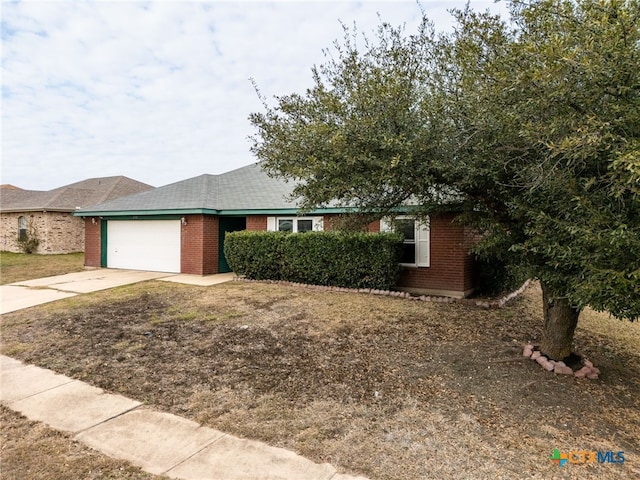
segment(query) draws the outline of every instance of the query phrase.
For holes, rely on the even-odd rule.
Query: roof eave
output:
[[[88,210],[81,210],[73,213],[74,216],[85,217],[96,217],[94,216],[109,217],[140,216],[173,215],[203,214],[218,215],[218,210],[201,208],[197,208],[195,209],[168,209],[146,210],[120,210],[116,211]]]
[[[0,213],[26,213],[30,212],[45,213],[51,212],[68,213],[72,213],[76,211],[75,209],[51,208],[0,208]]]
[[[221,209],[221,210],[202,208],[193,208],[189,209],[166,209],[144,210],[121,210],[115,211],[103,210],[82,210],[73,212],[73,216],[86,217],[119,217],[142,216],[175,215],[195,215],[200,214],[207,215],[230,216],[263,215],[297,215],[302,211],[297,208],[275,208],[253,209]],[[328,207],[326,208],[319,208],[303,213],[307,215],[334,214],[356,213],[358,211],[353,208],[335,207]],[[398,212],[410,210],[410,207],[401,209],[397,209]]]

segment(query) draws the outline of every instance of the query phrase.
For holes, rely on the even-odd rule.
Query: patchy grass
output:
[[[49,255],[27,254],[4,252],[0,252],[0,284],[6,284],[33,279],[69,273],[84,270],[84,253],[78,253],[59,255]]]
[[[79,479],[105,480],[109,479],[128,480],[147,480],[165,478],[149,474],[123,461],[119,461],[106,456],[74,440],[67,434],[53,430],[38,422],[32,422],[19,414],[3,406],[0,406],[0,430],[2,461],[2,480],[13,480],[35,479],[42,480]]]
[[[539,286],[533,285],[507,308],[489,311],[455,304],[434,304],[360,294],[327,292],[269,284],[233,282],[207,288],[156,282],[145,283],[77,297],[2,316],[2,353],[45,367],[226,432],[291,449],[318,462],[330,462],[343,471],[376,479],[543,478],[609,479],[632,478],[640,471],[640,325],[621,322],[591,311],[585,313],[576,333],[575,346],[602,370],[599,381],[552,375],[521,355],[522,345],[539,337],[541,311]],[[625,451],[625,464],[553,465],[548,458],[556,447],[562,451]]]

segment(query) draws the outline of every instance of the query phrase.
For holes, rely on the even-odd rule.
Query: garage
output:
[[[111,268],[179,273],[181,265],[181,230],[180,220],[108,220],[107,225],[106,247],[107,252],[106,267]]]

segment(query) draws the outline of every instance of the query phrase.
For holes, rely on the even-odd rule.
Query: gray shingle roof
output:
[[[72,212],[79,208],[87,207],[108,201],[125,195],[129,195],[153,189],[152,186],[127,177],[117,176],[109,177],[92,178],[47,191],[29,190],[0,189],[0,211],[7,212],[51,211],[62,212]]]
[[[298,206],[290,197],[294,184],[270,177],[264,172],[258,163],[249,165],[220,175],[203,175],[164,186],[153,190],[122,198],[79,210],[78,215],[86,215],[106,213],[143,212],[155,213],[171,211],[208,210],[222,211],[243,210],[273,210],[294,209]]]
[[[74,211],[79,207],[84,207],[112,200],[119,197],[150,190],[154,187],[123,176],[93,178],[71,184],[48,191],[39,191],[4,188],[0,189],[0,212],[51,211]]]

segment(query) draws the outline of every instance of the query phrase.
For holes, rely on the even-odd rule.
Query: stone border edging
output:
[[[567,366],[563,361],[555,361],[548,358],[540,352],[538,348],[532,344],[528,344],[524,347],[522,355],[536,362],[544,369],[550,372],[552,371],[557,374],[568,375],[572,375],[578,378],[585,378],[593,380],[598,379],[600,371],[591,361],[579,354],[582,360],[582,367],[579,369],[574,371],[571,367]]]
[[[374,295],[388,296],[409,299],[409,300],[442,303],[455,303],[489,309],[496,309],[504,307],[509,301],[521,295],[530,283],[529,279],[518,289],[498,299],[490,300],[477,300],[465,298],[456,298],[440,296],[417,295],[413,295],[407,292],[361,288],[351,288],[308,284],[281,280],[259,280],[249,279],[245,277],[236,276],[234,280],[245,282],[257,282],[281,285],[301,287],[319,291],[329,291],[349,293],[362,293]]]

